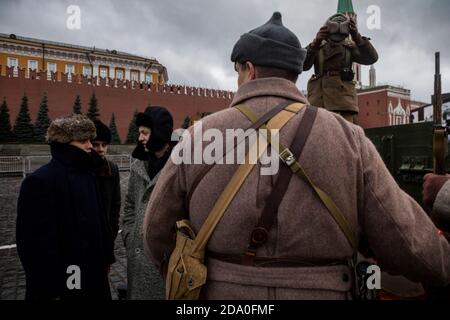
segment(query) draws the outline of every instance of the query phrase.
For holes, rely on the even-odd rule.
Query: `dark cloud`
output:
[[[236,90],[235,74],[229,58],[231,48],[241,34],[262,24],[277,10],[282,11],[284,24],[295,32],[304,46],[310,42],[327,17],[336,12],[337,0],[244,0],[175,0],[89,1],[85,0],[55,1],[46,0],[36,1],[10,1],[0,0],[0,32],[102,48],[114,49],[142,55],[155,57],[168,68],[170,82]],[[442,58],[443,89],[450,92],[450,43],[447,38],[450,27],[450,2],[446,0],[393,0],[353,0],[358,15],[359,25],[362,33],[371,37],[380,55],[380,60],[376,65],[378,82],[402,85],[412,90],[413,98],[428,101],[433,89],[434,51],[441,50]],[[66,28],[67,7],[73,3],[82,9],[82,30],[71,31]],[[377,5],[381,10],[381,30],[368,30],[365,24],[370,15],[366,12],[369,5]],[[300,88],[305,88],[310,72],[302,75],[298,84]],[[368,67],[363,69],[364,82],[368,83]]]

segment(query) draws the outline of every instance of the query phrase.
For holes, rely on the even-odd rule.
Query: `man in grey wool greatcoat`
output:
[[[148,107],[144,112],[137,115],[136,122],[139,132],[138,144],[132,154],[134,161],[131,167],[128,190],[125,200],[122,232],[122,236],[127,252],[127,276],[128,280],[127,293],[127,299],[140,300],[155,300],[164,298],[164,286],[163,281],[159,273],[144,253],[143,244],[142,226],[146,207],[153,189],[159,176],[160,171],[169,157],[172,147],[171,137],[173,129],[173,119],[168,110],[163,107]]]

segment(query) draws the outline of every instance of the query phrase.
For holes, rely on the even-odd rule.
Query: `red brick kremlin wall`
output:
[[[98,102],[101,120],[108,125],[114,111],[118,131],[122,142],[126,140],[129,125],[135,110],[142,112],[149,104],[168,107],[174,118],[174,124],[176,128],[181,126],[186,116],[193,118],[200,112],[215,112],[228,107],[233,97],[233,93],[228,91],[173,85],[166,85],[150,84],[99,78],[89,79],[83,76],[77,76],[69,80],[67,74],[62,74],[61,81],[57,81],[56,74],[52,74],[49,78],[45,72],[27,71],[20,69],[14,73],[13,68],[6,67],[6,76],[0,76],[0,104],[6,97],[11,119],[11,125],[13,126],[20,107],[22,96],[26,93],[32,121],[35,122],[42,97],[46,92],[48,100],[49,115],[51,119],[72,113],[75,97],[80,94],[83,114],[87,113],[90,96],[95,92]]]

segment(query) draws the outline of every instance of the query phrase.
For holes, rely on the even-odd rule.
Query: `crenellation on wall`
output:
[[[118,130],[122,143],[126,138],[129,124],[133,116],[135,110],[142,111],[150,104],[166,106],[173,115],[175,127],[180,127],[187,116],[193,119],[199,114],[216,112],[229,107],[234,95],[231,91],[220,90],[196,87],[185,85],[149,83],[98,77],[89,77],[78,74],[69,78],[67,74],[56,72],[38,71],[7,67],[0,65],[0,70],[5,70],[5,76],[0,72],[0,97],[6,97],[13,126],[20,106],[21,98],[25,92],[28,98],[31,117],[35,122],[40,102],[44,93],[48,96],[49,115],[51,119],[72,113],[75,96],[80,95],[83,113],[87,112],[89,100],[93,93],[97,96],[101,120],[108,125],[114,111]]]
[[[24,68],[16,68],[0,65],[0,72],[4,67],[6,71],[5,77],[32,80],[39,80],[62,83],[82,85],[96,87],[105,87],[119,89],[141,90],[156,93],[172,94],[203,97],[221,99],[232,99],[233,93],[229,91],[213,89],[172,84],[164,84],[141,82],[126,80],[114,79],[109,77],[103,78],[98,76],[90,77],[84,75],[74,74],[69,75],[63,72],[50,72],[50,74],[45,71],[27,70]]]
[[[70,76],[66,73],[60,71],[47,73],[47,71],[26,70],[25,68],[16,68],[5,66],[0,65],[0,72],[4,67],[6,70],[6,77],[13,78],[33,80],[44,80],[63,83],[72,84],[87,85],[95,87],[123,88],[135,90],[142,90],[152,92],[193,96],[230,99],[233,93],[229,91],[206,88],[185,86],[173,84],[163,84],[132,81],[133,80],[124,80],[114,79],[109,77],[105,78],[97,76],[89,77],[84,75],[72,74]]]
[[[7,73],[4,77],[32,80],[42,80],[61,83],[85,85],[96,87],[106,87],[120,89],[142,90],[157,93],[173,94],[211,98],[224,99],[230,99],[233,93],[229,91],[206,88],[171,84],[148,83],[143,81],[139,82],[138,81],[114,79],[109,77],[105,78],[97,76],[89,77],[84,75],[74,74],[70,76],[66,73],[60,71],[47,73],[47,71],[38,71],[30,69],[9,67],[0,65],[0,72],[4,67]]]

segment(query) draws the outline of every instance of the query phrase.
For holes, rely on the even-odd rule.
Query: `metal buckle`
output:
[[[295,160],[294,156],[291,151],[287,148],[286,149],[282,151],[279,155],[280,159],[289,166],[290,166],[295,163],[296,159]]]

